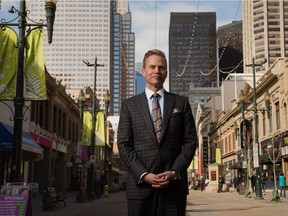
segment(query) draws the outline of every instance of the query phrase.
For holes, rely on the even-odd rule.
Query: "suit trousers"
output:
[[[163,193],[158,189],[154,189],[156,190],[152,190],[151,194],[145,199],[129,199],[127,200],[128,206],[128,215],[131,216],[186,216],[187,195],[182,195],[181,197],[173,195],[168,195]]]

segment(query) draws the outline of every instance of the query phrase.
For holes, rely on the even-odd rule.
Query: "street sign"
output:
[[[247,161],[243,161],[242,164],[242,168],[246,169],[247,167]]]

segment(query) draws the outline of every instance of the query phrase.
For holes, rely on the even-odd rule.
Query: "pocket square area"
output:
[[[173,109],[172,113],[180,113],[181,112],[180,109],[176,108],[174,109]]]

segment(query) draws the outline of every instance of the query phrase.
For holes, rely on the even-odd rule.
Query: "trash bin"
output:
[[[104,186],[104,197],[108,197],[109,192],[109,188],[107,184]]]

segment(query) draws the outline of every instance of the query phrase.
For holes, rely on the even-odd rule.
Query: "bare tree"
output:
[[[282,136],[277,136],[274,133],[270,143],[268,145],[267,143],[267,148],[264,150],[266,151],[269,158],[273,165],[273,169],[274,185],[274,189],[272,195],[272,201],[279,201],[280,199],[278,192],[277,185],[276,168],[276,164],[279,160],[282,154],[281,154]]]

